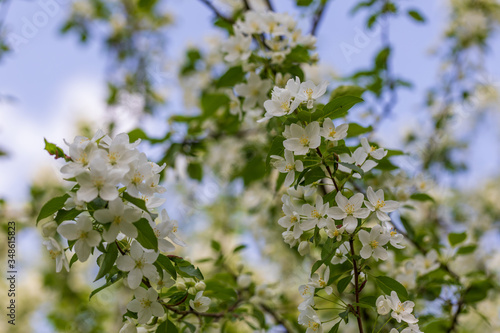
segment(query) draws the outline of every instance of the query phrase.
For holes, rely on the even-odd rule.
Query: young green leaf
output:
[[[102,254],[103,258],[101,263],[100,268],[94,282],[102,278],[103,277],[110,271],[114,264],[118,256],[118,251],[116,243],[112,242],[113,243],[109,243],[104,254]]]
[[[69,197],[68,193],[63,195],[58,197],[53,198],[46,203],[41,209],[36,221],[36,225],[42,219],[43,219],[52,215],[62,208]]]
[[[138,222],[133,223],[136,227],[138,231],[138,235],[137,240],[142,246],[148,249],[152,249],[158,252],[158,240],[154,232],[147,219],[141,218]]]

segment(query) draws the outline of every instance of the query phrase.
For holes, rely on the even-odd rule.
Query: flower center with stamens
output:
[[[377,248],[379,244],[378,241],[374,240],[372,240],[369,244],[373,249]]]
[[[88,232],[83,231],[79,231],[79,237],[77,238],[82,239],[86,239],[88,235]]]
[[[370,152],[372,152],[376,150],[378,148],[372,145],[370,148]]]
[[[355,210],[353,205],[349,203],[345,206],[345,210],[346,214],[351,215],[353,214]]]
[[[135,185],[137,185],[141,183],[142,183],[142,182],[144,178],[144,177],[141,173],[137,172],[136,172],[131,180],[131,183]]]
[[[326,283],[321,277],[318,282],[319,282],[320,287],[322,287],[322,288],[326,286]]]
[[[61,253],[61,251],[57,251],[49,250],[49,254],[52,259],[56,259],[58,255],[59,256]]]
[[[110,164],[113,165],[117,164],[118,154],[116,153],[109,153],[108,156]]]
[[[394,236],[398,234],[397,233],[396,231],[391,231],[390,234],[392,238]]]
[[[303,92],[307,95],[308,99],[311,99],[312,98],[313,90],[310,88],[307,89]]]
[[[282,110],[286,112],[287,114],[290,110],[290,107],[288,102],[282,102],[280,106]]]
[[[329,137],[334,137],[336,133],[335,129],[330,129],[329,133]]]
[[[145,263],[144,264],[144,259],[141,258],[141,260],[140,258],[137,262],[136,260],[136,267],[140,269],[142,269],[143,268]]]
[[[298,220],[299,219],[295,216],[291,216],[290,219],[290,221],[292,224],[297,222]]]
[[[104,179],[102,177],[98,177],[94,179],[93,183],[95,187],[99,190],[104,186]]]
[[[378,199],[376,205],[375,204],[375,209],[379,209],[385,206],[386,205],[384,200],[382,200]]]
[[[141,299],[140,302],[142,307],[145,308],[146,308],[150,307],[152,302],[148,299]]]
[[[292,164],[287,164],[285,167],[285,171],[289,172],[290,171],[294,170],[294,165]]]
[[[310,141],[309,142],[309,138],[305,136],[302,136],[300,139],[300,143],[304,146],[308,146]]]
[[[321,216],[321,214],[315,209],[313,209],[311,213],[311,216],[314,218],[320,218]]]
[[[120,224],[122,221],[122,217],[120,216],[115,216],[114,220],[113,221],[114,224],[120,225]]]

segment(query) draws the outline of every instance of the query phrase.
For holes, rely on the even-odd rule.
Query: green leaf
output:
[[[100,287],[97,288],[91,292],[89,296],[89,300],[96,294],[99,292],[112,285],[121,279],[126,275],[120,272],[118,274],[110,278],[105,284]]]
[[[297,6],[301,6],[305,7],[309,6],[312,2],[314,0],[297,0]]]
[[[466,245],[468,246],[463,246],[458,249],[457,254],[463,255],[472,253],[476,250],[477,246],[478,245]]]
[[[410,239],[415,239],[415,232],[413,228],[406,217],[402,216],[400,216],[400,219],[405,229],[407,234]]]
[[[138,140],[139,139],[143,140],[147,140],[148,136],[146,134],[142,129],[138,128],[137,128],[133,130],[129,132],[128,131],[129,140],[130,142],[134,142]]]
[[[364,127],[356,123],[350,123],[349,126],[347,136],[347,138],[356,137],[361,135],[362,134],[370,132],[374,129],[373,128],[371,125],[367,127]]]
[[[220,243],[215,240],[211,240],[211,245],[212,249],[216,251],[217,252],[218,252],[221,250],[221,246]]]
[[[423,16],[419,11],[413,9],[408,11],[408,15],[414,19],[415,21],[420,22],[425,22],[425,18]]]
[[[242,81],[243,81],[245,73],[244,72],[242,68],[242,66],[234,66],[236,67],[231,67],[227,72],[220,77],[216,83],[216,87],[218,88],[227,87],[232,87],[236,84]]]
[[[344,291],[350,283],[352,279],[352,276],[350,275],[346,277],[345,277],[338,281],[337,286],[337,287],[339,294],[344,292]]]
[[[157,328],[156,333],[178,333],[178,330],[174,323],[172,323],[168,318],[167,320],[160,324]]]
[[[364,171],[359,167],[353,164],[349,164],[344,162],[338,162],[339,164],[356,172],[360,174],[362,178],[364,175]]]
[[[308,185],[327,177],[324,170],[321,167],[317,166],[318,167],[311,168],[307,174],[305,176],[304,185]]]
[[[290,63],[307,63],[310,61],[310,57],[308,49],[303,46],[299,45],[295,47],[291,50],[291,51],[286,57],[285,62]]]
[[[318,111],[314,112],[312,116],[312,120],[317,120],[327,118],[334,119],[346,116],[349,109],[358,103],[363,102],[363,99],[355,96],[343,96],[336,98],[331,101],[324,106],[322,112]]]
[[[123,199],[133,204],[146,212],[148,212],[145,201],[143,199],[137,198],[132,196],[126,192],[123,192]]]
[[[341,321],[340,321],[336,323],[328,333],[338,333],[339,328]]]
[[[54,219],[57,223],[58,224],[62,223],[64,221],[70,221],[75,219],[82,211],[81,211],[74,208],[70,210],[68,210],[60,209],[57,213]]]
[[[270,164],[271,156],[272,155],[282,156],[284,149],[283,143],[286,139],[282,136],[278,136],[273,139],[271,146],[271,147],[266,158],[266,169],[268,169]]]
[[[158,240],[154,232],[147,219],[141,218],[138,222],[133,223],[136,227],[138,231],[138,235],[137,240],[142,246],[148,249],[152,249],[158,252]]]
[[[233,253],[236,253],[241,251],[244,250],[247,246],[243,244],[242,244],[238,246],[233,250]]]
[[[159,255],[156,262],[171,275],[174,280],[178,279],[177,278],[177,273],[174,266],[169,258],[162,254],[159,254]]]
[[[103,277],[110,271],[114,264],[118,256],[118,250],[117,246],[115,242],[111,242],[113,243],[109,243],[104,254],[102,254],[103,258],[101,264],[100,263],[100,268],[94,282],[102,278]]]
[[[36,225],[42,219],[43,219],[52,215],[62,208],[69,197],[68,193],[58,197],[53,198],[46,203],[41,209],[36,221]]]
[[[330,96],[331,101],[332,100],[338,98],[342,96],[352,96],[356,97],[361,98],[361,96],[366,90],[367,89],[358,86],[346,85],[342,85],[333,90]]]
[[[201,106],[203,117],[207,118],[211,116],[220,108],[228,104],[229,102],[229,97],[228,97],[224,94],[204,94],[201,98]]]
[[[392,291],[395,291],[402,300],[407,300],[408,298],[408,293],[406,289],[402,284],[395,280],[389,277],[385,276],[379,276],[377,277],[376,278],[376,282],[379,287],[387,294],[390,295]]]
[[[391,48],[389,47],[384,47],[377,55],[375,61],[377,68],[386,68],[387,62],[388,57],[389,57],[391,52]]]
[[[369,306],[374,307],[376,306],[376,301],[377,297],[375,296],[366,296],[362,298],[359,301],[360,304],[365,304]]]
[[[74,263],[78,260],[78,257],[76,253],[75,253],[70,260],[69,265],[70,269]]]
[[[154,6],[156,4],[157,0],[139,0],[138,6],[139,8],[147,11],[151,10]]]
[[[44,149],[51,155],[55,155],[54,156],[55,159],[64,158],[66,162],[67,161],[71,161],[71,158],[65,154],[63,150],[55,144],[48,142],[44,137],[45,147]]]
[[[448,235],[448,239],[450,243],[451,246],[454,246],[466,240],[467,236],[466,232],[462,232],[464,233],[449,233]]]
[[[189,163],[187,167],[187,171],[190,178],[200,181],[202,180],[203,176],[203,168],[201,164],[199,163]]]
[[[432,197],[427,194],[423,193],[415,193],[411,195],[410,198],[417,201],[428,201],[435,202],[435,201]]]
[[[184,276],[194,277],[200,280],[203,280],[204,278],[200,270],[189,262],[179,257],[175,257],[171,259],[176,263],[176,264],[180,274]]]
[[[482,281],[477,281],[473,282],[469,288],[468,288],[464,297],[464,300],[468,303],[474,303],[482,300],[486,298],[488,294],[488,291],[493,288],[493,284],[488,280],[480,280]]]

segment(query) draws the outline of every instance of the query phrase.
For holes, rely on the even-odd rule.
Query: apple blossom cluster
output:
[[[178,223],[170,218],[165,209],[158,213],[154,212],[165,200],[154,196],[158,193],[163,193],[166,189],[159,185],[161,171],[166,167],[147,160],[146,155],[137,149],[140,139],[130,144],[129,135],[123,132],[112,139],[99,130],[92,139],[78,136],[69,145],[69,156],[65,156],[66,162],[61,171],[69,181],[76,183],[72,190],[63,196],[50,201],[42,208],[41,215],[46,209],[50,213],[38,217],[54,217],[43,225],[42,232],[46,239],[44,243],[51,257],[56,260],[56,271],[60,272],[63,267],[68,271],[76,260],[86,262],[92,253],[100,252],[98,262],[100,269],[96,280],[106,276],[106,283],[102,289],[122,278],[128,287],[134,290],[134,298],[127,306],[126,322],[120,332],[137,332],[137,325],[144,325],[154,318],[162,318],[165,314],[165,302],[170,298],[158,295],[163,291],[185,291],[186,295],[184,299],[193,311],[204,312],[208,310],[211,300],[203,295],[204,285],[193,266],[180,257],[164,255],[175,250],[175,244],[181,246],[187,245],[177,236]],[[177,278],[174,265],[188,267],[195,282],[185,276],[184,282]],[[70,264],[66,257],[66,251],[74,251]],[[57,239],[66,239],[68,246],[64,247]],[[194,286],[186,291],[186,284]]]
[[[300,286],[298,290],[304,301],[299,305],[299,323],[307,328],[307,332],[322,332],[323,325],[315,307],[315,298],[321,289],[329,297],[333,292],[330,272],[338,265],[348,265],[350,274],[345,277],[344,290],[350,283],[358,293],[359,285],[365,282],[366,276],[359,268],[368,263],[369,259],[386,261],[389,257],[389,247],[402,250],[404,237],[392,228],[390,214],[399,208],[399,202],[386,199],[383,189],[374,190],[370,185],[363,194],[357,187],[353,190],[344,187],[353,178],[362,178],[365,173],[373,169],[388,154],[385,149],[371,146],[366,138],[359,138],[359,146],[351,149],[344,144],[349,132],[349,124],[335,124],[333,119],[338,118],[333,109],[335,104],[318,105],[318,100],[326,93],[327,82],[316,85],[310,81],[302,82],[297,78],[288,80],[284,88],[274,87],[270,98],[263,103],[266,112],[264,121],[281,116],[285,125],[281,138],[282,148],[275,150],[281,154],[270,154],[271,164],[282,174],[286,174],[282,183],[287,189],[282,198],[284,216],[278,220],[279,225],[287,229],[282,233],[285,242],[292,247],[298,245],[298,252],[302,255],[309,253],[311,243],[318,245],[324,234],[327,240],[321,245],[331,251],[330,255],[324,255],[313,270],[308,283]],[[414,304],[410,302],[401,303],[394,291],[383,303],[394,310],[392,315],[398,322],[402,320],[413,325],[418,321],[410,314]],[[404,330],[419,330],[412,326]],[[353,263],[357,256],[359,263]],[[377,223],[366,223],[373,220]]]
[[[282,63],[294,47],[300,45],[310,49],[315,49],[316,38],[311,35],[303,35],[301,30],[297,28],[297,22],[289,15],[285,13],[278,13],[269,11],[259,12],[251,10],[244,13],[243,19],[239,19],[233,27],[234,33],[222,46],[222,51],[226,54],[224,59],[229,62],[236,62],[248,60],[251,54],[257,54],[252,47],[253,37],[257,43],[262,44],[262,56],[266,57],[271,59],[272,63]]]

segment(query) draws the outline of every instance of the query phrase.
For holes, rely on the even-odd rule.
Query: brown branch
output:
[[[321,157],[322,161],[326,168],[328,172],[330,177],[332,180],[336,190],[339,191],[339,189],[334,177],[333,176],[332,172],[330,168],[326,162],[323,158],[323,156],[319,148],[319,147],[315,149],[320,157]]]
[[[319,24],[323,16],[325,8],[328,2],[328,0],[322,0],[315,13],[313,19],[312,26],[310,34],[312,35],[316,35]]]
[[[214,14],[221,19],[229,23],[233,24],[234,22],[235,21],[231,18],[229,18],[224,15],[208,0],[198,0],[200,1],[204,4],[210,9],[211,9]]]
[[[356,306],[355,311],[357,319],[358,328],[360,333],[363,333],[363,326],[361,316],[361,310],[359,304],[359,292],[360,294],[359,281],[358,270],[357,263],[354,257],[355,256],[354,249],[354,239],[352,235],[349,241],[352,258],[354,272],[355,296]]]
[[[268,8],[270,11],[274,11],[273,5],[272,4],[270,0],[265,0],[266,4],[267,4]]]
[[[282,318],[271,308],[263,303],[258,304],[260,305],[262,309],[273,317],[276,322],[277,323],[281,325],[285,328],[285,332],[289,333],[291,332],[295,332],[295,330],[291,327],[290,326],[288,322]]]
[[[458,323],[458,318],[463,309],[465,304],[464,295],[468,292],[469,288],[467,288],[464,292],[464,293],[460,298],[457,305],[457,311],[456,309],[454,316],[453,314],[452,322],[450,326],[447,331],[447,333],[449,333],[454,332],[457,327]]]

